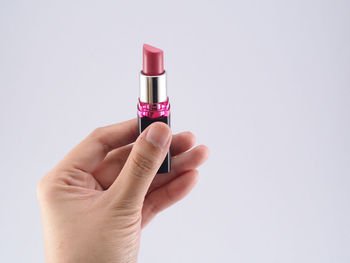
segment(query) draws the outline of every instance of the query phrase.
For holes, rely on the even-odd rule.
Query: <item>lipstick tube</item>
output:
[[[167,95],[166,78],[166,73],[163,68],[163,51],[154,47],[145,44],[143,47],[143,69],[140,73],[140,94],[138,102],[138,120],[139,134],[150,125],[155,122],[162,122],[170,126],[170,106],[169,99]],[[171,161],[170,151],[169,151],[158,171],[158,173],[170,173]]]

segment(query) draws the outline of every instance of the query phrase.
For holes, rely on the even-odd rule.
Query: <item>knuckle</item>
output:
[[[56,189],[51,178],[57,176],[50,173],[52,172],[49,172],[39,180],[36,190],[37,198],[39,201],[40,202],[51,202],[55,199],[56,195]]]
[[[42,177],[39,181],[36,188],[37,197],[40,199],[44,190],[45,184],[44,177]]]
[[[110,151],[110,147],[108,141],[109,136],[108,131],[106,128],[107,127],[98,127],[91,132],[89,137],[96,141],[102,145],[103,145],[106,151],[106,152]]]
[[[166,186],[164,190],[165,192],[165,198],[168,202],[172,202],[174,200],[174,196],[172,191],[171,191],[169,186],[170,185]]]
[[[158,203],[155,202],[149,205],[148,213],[152,216],[152,217],[158,214],[161,210]]]
[[[113,204],[113,211],[115,211],[119,213],[117,214],[122,214],[126,216],[136,215],[139,214],[142,209],[142,203],[137,202],[136,203],[134,199],[120,198],[117,203]]]
[[[40,179],[37,185],[36,191],[37,195],[37,198],[40,200],[47,199],[50,194],[49,185],[47,177],[48,177],[48,174],[45,175],[45,176]]]
[[[100,140],[100,139],[105,137],[106,133],[106,129],[103,127],[97,127],[99,128],[95,128],[91,133],[90,136],[93,138]]]
[[[148,172],[154,170],[155,168],[156,163],[155,162],[152,158],[141,153],[136,151],[135,153],[131,155],[132,166],[133,166],[135,170],[134,171],[136,175],[142,175],[142,172]]]

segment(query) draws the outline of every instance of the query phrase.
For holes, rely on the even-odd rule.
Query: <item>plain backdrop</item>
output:
[[[198,143],[208,145],[211,151],[210,160],[201,167],[199,184],[189,197],[159,215],[143,232],[139,261],[157,263],[193,262],[340,263],[350,262],[350,1],[323,1],[298,0],[288,1],[154,1],[34,1],[0,0],[0,159],[1,179],[0,202],[0,262],[44,262],[41,224],[36,196],[36,184],[66,153],[95,128],[135,117],[138,92],[138,75],[141,68],[142,43],[148,43],[164,49],[169,91],[172,108],[172,126],[174,132],[189,130],[196,134]]]

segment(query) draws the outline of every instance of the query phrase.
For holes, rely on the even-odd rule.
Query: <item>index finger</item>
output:
[[[138,136],[138,132],[137,119],[135,118],[124,122],[103,127],[96,129],[72,150],[68,153],[61,163],[80,169],[86,172],[90,172],[94,171],[105,157],[109,151],[114,149],[134,142]]]

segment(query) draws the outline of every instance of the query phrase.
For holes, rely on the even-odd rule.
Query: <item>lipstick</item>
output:
[[[166,73],[164,69],[164,59],[163,50],[146,44],[143,44],[143,68],[140,74],[140,96],[138,102],[138,118],[139,134],[150,125],[155,122],[162,122],[170,126],[170,108],[169,99],[167,95],[166,78]],[[169,151],[158,171],[158,173],[166,173],[170,172],[171,160],[170,151]]]

